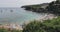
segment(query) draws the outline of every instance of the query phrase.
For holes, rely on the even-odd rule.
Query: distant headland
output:
[[[60,3],[59,5],[60,1],[58,0],[54,1],[53,1],[49,3],[38,4],[36,5],[26,5],[21,7],[21,8],[25,8],[25,10],[34,12],[41,13],[49,13],[57,15],[60,15],[59,8],[60,10]]]

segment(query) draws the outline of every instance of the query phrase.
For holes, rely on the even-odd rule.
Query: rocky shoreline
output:
[[[49,6],[50,8],[50,3],[42,3],[44,4],[36,5],[29,5],[23,6],[20,8],[25,8],[25,10],[34,12],[39,13],[47,13],[47,14],[43,16],[40,18],[40,17],[35,20],[38,20],[44,22],[41,20],[47,20],[55,18],[59,17],[58,16],[57,13],[58,15],[58,11],[56,14],[56,12],[51,10],[50,12],[49,8],[50,10]],[[26,21],[28,24],[29,22],[28,20],[28,22]],[[54,6],[55,6],[55,5],[54,4]]]
[[[0,28],[11,29],[11,30],[14,29],[19,30],[23,30],[24,26],[30,23],[31,21],[26,21],[21,25],[17,24],[6,24],[0,25]],[[35,20],[43,22],[45,20],[49,20],[50,18],[50,20],[54,18],[57,18],[57,16],[53,14],[45,14],[45,15],[34,20],[32,20],[32,21],[36,21]]]
[[[49,13],[46,14],[43,16],[35,19],[31,21],[25,21],[24,24],[26,25],[33,21],[39,21],[43,22],[45,20],[51,20],[58,17],[59,16],[57,16],[53,14],[47,14]]]
[[[50,4],[48,3],[42,3],[44,4],[34,5],[29,5],[23,6],[20,8],[25,8],[25,10],[34,12],[41,13],[47,13],[47,9],[44,9]],[[39,7],[36,7],[37,6]]]
[[[22,26],[21,25],[13,24],[1,24],[0,27],[1,28],[13,30],[14,29],[19,30],[23,30]]]
[[[20,8],[25,8],[25,10],[34,12],[39,13],[49,13],[54,14],[60,16],[60,1],[53,1],[49,3],[38,4],[40,5],[36,4],[38,5],[29,5],[23,6]]]

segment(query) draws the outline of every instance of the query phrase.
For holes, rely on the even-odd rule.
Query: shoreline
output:
[[[53,14],[45,14],[44,16],[40,17],[37,18],[31,21],[25,21],[24,24],[26,24],[26,25],[31,22],[35,20],[43,22],[45,20],[50,20],[54,18],[55,18],[59,17]]]
[[[57,18],[57,16],[53,14],[46,14],[40,18],[36,19],[39,20],[46,20],[50,19]]]
[[[29,20],[24,22],[21,24],[15,24],[17,23],[13,24],[2,24],[2,27],[0,24],[0,27],[9,28],[11,28],[19,30],[23,30],[23,27],[29,23],[35,20],[37,20],[43,22],[43,20],[54,19],[52,18],[57,18],[57,16],[53,14],[47,14],[49,13],[45,14],[42,16],[30,21]]]

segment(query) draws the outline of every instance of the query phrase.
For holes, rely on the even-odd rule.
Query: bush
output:
[[[26,25],[24,29],[23,28],[23,32],[60,32],[60,17],[56,18],[58,19],[46,20],[43,21],[45,22],[35,21],[30,23]]]
[[[14,29],[12,30],[1,28],[0,28],[0,32],[23,32],[18,30]]]

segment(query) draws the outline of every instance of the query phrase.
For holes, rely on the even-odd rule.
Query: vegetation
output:
[[[0,32],[60,32],[60,17],[57,18],[55,18],[51,20],[44,20],[43,22],[35,20],[26,25],[23,29],[23,31],[15,30],[16,29],[11,30],[2,28],[2,30],[0,27]],[[45,9],[47,9],[48,14],[49,13],[52,13],[56,15],[59,15],[60,16],[60,1],[58,0],[54,1],[53,1],[50,3],[49,4]],[[25,6],[26,8],[26,10],[32,10],[36,12],[38,11],[39,12],[43,11],[42,12],[46,11],[44,9],[43,7],[42,9],[40,5],[33,5],[31,6]],[[40,10],[41,10],[41,11],[40,11]]]
[[[60,32],[60,17],[56,18],[58,19],[46,20],[43,21],[45,22],[36,21],[35,19],[35,21],[28,24],[27,24],[23,30],[23,32]]]
[[[45,20],[42,23],[41,21],[37,21],[36,20],[26,25],[25,28],[23,29],[23,32],[60,32],[60,17],[51,20]],[[46,10],[48,13],[52,13],[56,15],[59,15],[60,16],[60,1],[59,0],[53,1],[51,3],[49,3],[49,5],[45,9],[48,9]],[[34,9],[33,9],[36,13],[38,10],[37,9],[35,10],[35,8],[37,8],[38,6],[31,6],[34,7]],[[38,7],[41,8],[41,6]],[[31,7],[28,10],[31,9]],[[41,11],[39,10],[41,12]],[[28,6],[29,7],[29,6]],[[44,8],[43,8],[44,9]],[[44,11],[45,11],[45,10]]]
[[[0,28],[0,32],[22,32],[22,31],[14,29],[12,30],[8,29]]]
[[[38,12],[38,13],[46,11],[43,9],[46,8],[47,4],[48,6],[48,3],[44,3],[42,4],[34,5],[30,5],[22,6],[22,8],[26,8],[24,9],[30,11],[34,12]],[[44,6],[44,7],[43,8],[43,6]]]
[[[60,1],[59,0],[53,1],[49,4],[49,7],[48,5],[46,9],[49,9],[47,11],[54,14],[59,15],[60,15]]]
[[[56,15],[59,15],[60,17],[60,0],[55,0],[57,1],[53,1],[49,3],[39,4],[41,5],[29,5],[25,6],[26,9],[24,10],[28,10],[29,12],[29,10],[35,12],[42,13],[40,12],[45,13],[52,13]],[[42,9],[42,7],[43,7],[43,8]]]
[[[55,18],[51,20],[44,20],[44,22],[39,21],[35,20],[31,22],[24,27],[23,31],[16,30],[14,29],[12,30],[8,29],[0,28],[0,32],[60,32],[60,17],[56,18]]]

